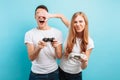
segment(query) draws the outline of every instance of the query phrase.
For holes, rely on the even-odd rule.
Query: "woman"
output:
[[[76,12],[72,17],[71,23],[69,27],[69,23],[66,18],[62,15],[56,15],[56,17],[61,18],[61,19],[64,23],[69,29],[69,33],[66,41],[65,42],[64,48],[64,52],[63,56],[61,60],[59,72],[60,74],[60,80],[82,80],[82,70],[83,70],[87,67],[88,63],[88,62],[90,55],[91,52],[94,47],[94,45],[93,40],[89,37],[88,32],[88,20],[86,16],[83,12]]]

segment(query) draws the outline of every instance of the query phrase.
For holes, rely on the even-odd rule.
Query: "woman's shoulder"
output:
[[[92,38],[90,36],[88,39],[88,47],[87,45],[88,49],[90,48],[94,48],[94,42]]]
[[[94,39],[89,36],[88,38],[88,42],[95,42],[92,40]]]

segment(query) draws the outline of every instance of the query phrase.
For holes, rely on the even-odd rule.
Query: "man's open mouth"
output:
[[[46,21],[39,21],[40,23],[44,23]]]

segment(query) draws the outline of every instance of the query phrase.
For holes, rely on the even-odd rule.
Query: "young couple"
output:
[[[94,47],[94,45],[93,40],[89,37],[88,30],[88,20],[86,16],[83,12],[77,12],[73,14],[70,24],[69,21],[61,14],[49,14],[48,11],[47,7],[44,5],[39,5],[35,10],[35,18],[37,22],[37,27],[34,28],[25,33],[25,39],[24,43],[26,44],[28,52],[29,59],[31,60],[32,64],[29,80],[82,80],[82,70],[86,68],[88,64],[88,62],[90,55],[91,52]],[[66,26],[67,26],[69,30],[68,35],[64,43],[64,47],[62,52],[62,33],[58,30],[54,28],[49,26],[47,22],[49,18],[60,18]],[[57,58],[61,59],[61,61],[59,67],[58,69],[58,65],[56,61]]]

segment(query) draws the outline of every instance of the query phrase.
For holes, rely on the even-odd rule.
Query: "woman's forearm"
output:
[[[70,26],[70,22],[69,21],[64,15],[60,14],[53,14],[49,17],[54,18],[60,18],[63,23],[68,27]]]

